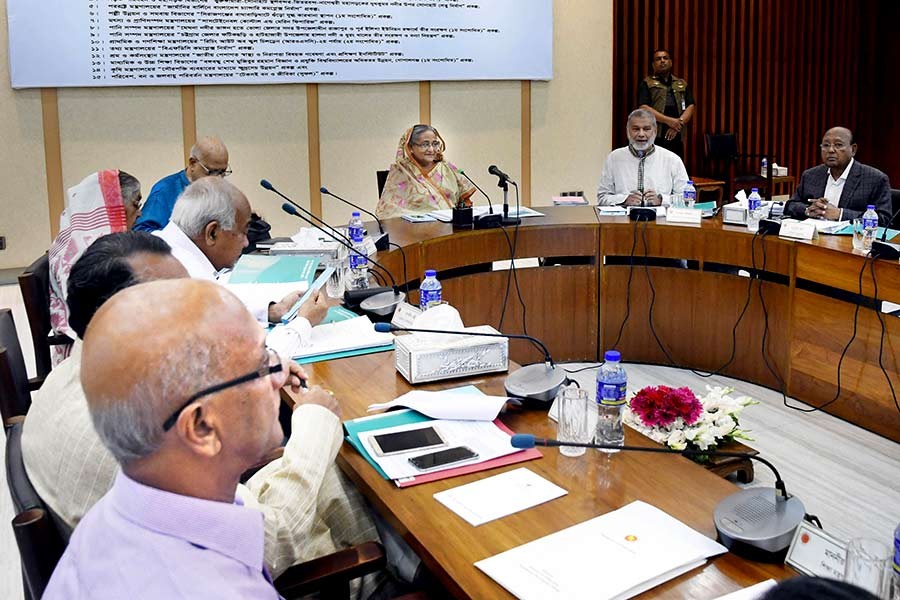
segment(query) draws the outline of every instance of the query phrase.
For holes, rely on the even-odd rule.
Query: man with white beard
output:
[[[653,145],[657,132],[657,123],[652,113],[643,109],[637,109],[630,113],[627,123],[628,146],[614,150],[607,157],[598,187],[598,205],[648,206],[669,205],[673,199],[681,194],[688,179],[687,172],[681,159],[671,151]]]

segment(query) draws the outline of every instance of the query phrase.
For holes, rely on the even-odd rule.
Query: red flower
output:
[[[680,416],[686,425],[691,425],[697,421],[701,415],[703,410],[702,404],[689,388],[685,387],[674,389],[667,386],[648,386],[637,393],[630,402],[631,409],[647,427],[667,427],[673,424]]]

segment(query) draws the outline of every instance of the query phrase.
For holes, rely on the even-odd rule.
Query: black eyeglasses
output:
[[[206,388],[192,395],[177,409],[173,412],[163,424],[163,430],[167,432],[175,425],[182,411],[195,401],[203,397],[214,394],[229,388],[233,387],[279,372],[283,371],[283,364],[278,354],[273,350],[267,350],[268,361],[267,365],[237,378],[218,384]]]

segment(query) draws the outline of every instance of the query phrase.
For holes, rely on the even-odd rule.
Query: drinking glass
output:
[[[592,441],[594,433],[591,423],[597,421],[590,418],[595,407],[587,391],[572,385],[560,389],[556,397],[558,412],[557,441],[588,443]],[[574,457],[583,455],[586,449],[582,447],[569,447],[561,446],[559,452],[565,456]]]
[[[844,581],[865,589],[883,600],[889,599],[893,556],[891,547],[886,543],[878,539],[870,538],[856,538],[848,542],[844,576]]]
[[[864,246],[863,238],[864,236],[864,230],[862,218],[856,218],[851,221],[852,231],[852,244],[854,250],[863,250]]]

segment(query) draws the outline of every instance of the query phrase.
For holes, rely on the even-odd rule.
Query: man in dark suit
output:
[[[891,204],[890,185],[887,175],[876,169],[853,160],[857,147],[849,128],[835,127],[826,132],[820,145],[823,164],[807,170],[802,174],[799,184],[785,208],[785,215],[797,218],[816,218],[836,221],[860,218],[870,204],[874,205],[879,217],[879,226],[887,226],[891,215]]]

